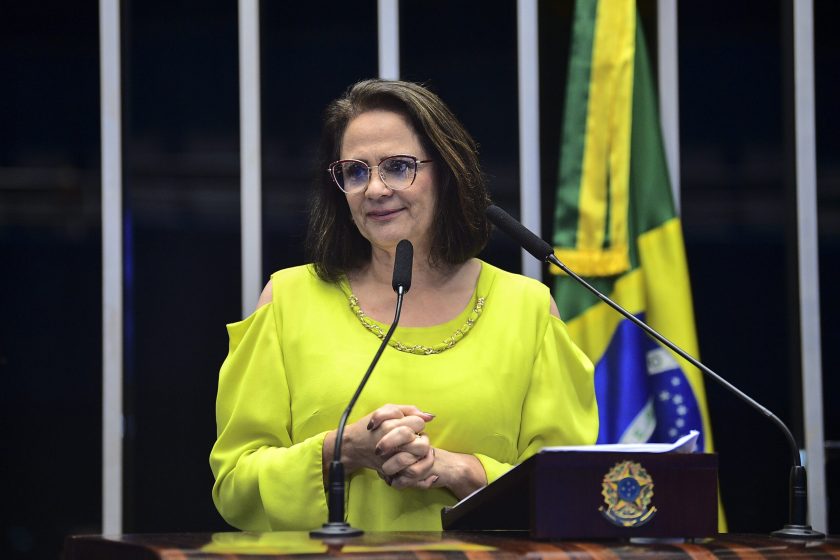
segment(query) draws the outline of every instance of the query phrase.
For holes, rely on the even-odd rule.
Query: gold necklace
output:
[[[478,297],[474,308],[471,312],[464,325],[456,329],[453,334],[446,338],[442,342],[430,347],[418,344],[410,345],[402,343],[393,339],[389,340],[389,345],[399,351],[419,355],[428,355],[439,354],[453,347],[466,336],[482,313],[486,298]],[[348,297],[350,307],[362,324],[366,328],[380,339],[384,339],[386,332],[369,318],[361,308],[355,294]]]

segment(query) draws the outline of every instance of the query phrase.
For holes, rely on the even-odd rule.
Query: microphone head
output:
[[[393,291],[398,291],[399,286],[403,288],[403,293],[407,293],[411,285],[413,258],[413,247],[410,241],[403,239],[397,244],[392,282]]]
[[[485,211],[488,218],[495,226],[513,238],[523,248],[539,260],[544,262],[553,252],[552,246],[529,230],[519,222],[498,206],[491,205]]]

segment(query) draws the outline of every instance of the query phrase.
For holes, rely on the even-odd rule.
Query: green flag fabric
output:
[[[698,355],[689,280],[680,220],[675,211],[661,137],[652,77],[642,30],[633,0],[576,0],[556,202],[554,245],[557,257],[603,292],[694,356]],[[711,451],[712,441],[702,374],[683,359],[647,337],[643,332],[556,269],[554,297],[573,337],[596,366],[596,383],[601,425],[598,442],[672,441],[692,430],[699,430],[702,449]]]

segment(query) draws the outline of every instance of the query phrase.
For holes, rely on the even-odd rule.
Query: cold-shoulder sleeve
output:
[[[545,446],[591,444],[596,442],[599,423],[594,388],[594,368],[590,360],[572,341],[562,320],[549,315],[544,336],[533,364],[529,386],[523,407],[520,428],[517,441],[517,465]],[[513,466],[484,455],[476,454],[485,469],[489,484],[494,481]]]
[[[230,342],[228,355],[221,369],[216,407],[217,439],[210,456],[210,464],[215,477],[213,499],[223,518],[238,529],[255,531],[307,529],[319,526],[328,516],[322,480],[322,448],[326,432],[298,442],[292,442],[290,397],[279,336],[281,330],[270,302],[241,322],[228,325]]]

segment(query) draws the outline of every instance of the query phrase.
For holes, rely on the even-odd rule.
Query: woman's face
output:
[[[431,230],[436,206],[436,192],[434,182],[433,163],[418,164],[415,181],[405,190],[391,190],[382,181],[377,169],[372,170],[367,188],[346,195],[352,217],[360,233],[376,248],[393,252],[399,240],[406,239],[412,242],[416,255],[429,255]],[[339,159],[353,159],[362,161],[373,168],[384,158],[395,155],[410,155],[422,160],[430,159],[409,121],[401,114],[385,110],[372,110],[361,114],[351,120],[343,135]]]

